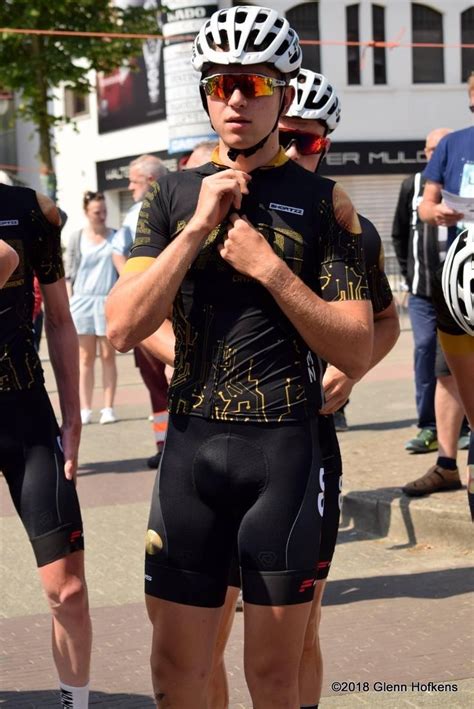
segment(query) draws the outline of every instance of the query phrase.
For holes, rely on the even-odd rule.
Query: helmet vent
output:
[[[276,51],[276,55],[279,56],[280,56],[286,52],[289,46],[289,43],[286,39]]]
[[[219,46],[226,51],[229,49],[229,43],[228,34],[226,30],[222,30],[220,34],[220,42]]]

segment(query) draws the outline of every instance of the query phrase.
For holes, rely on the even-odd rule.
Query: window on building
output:
[[[386,84],[386,51],[385,47],[373,47],[373,66],[374,84]],[[376,4],[372,4],[372,32],[373,40],[376,41],[385,42],[385,8]]]
[[[461,13],[461,44],[474,44],[474,5]],[[474,48],[462,48],[461,53],[461,82],[467,81],[467,80],[474,68]]]
[[[444,83],[444,56],[442,47],[412,47],[413,83]],[[432,8],[412,2],[412,43],[443,43],[443,21],[442,14]]]
[[[347,46],[347,81],[349,85],[356,85],[361,83],[360,68],[360,45]],[[346,6],[346,38],[348,42],[359,42],[359,4]]]
[[[317,41],[320,39],[319,30],[319,2],[305,2],[291,8],[286,11],[286,17],[291,25],[297,33],[301,40],[308,40]],[[303,58],[302,65],[305,69],[309,69],[321,73],[320,44],[301,44],[302,48]]]
[[[81,94],[71,89],[66,88],[64,97],[65,103],[65,115],[69,118],[74,118],[89,114],[89,96],[87,95]]]

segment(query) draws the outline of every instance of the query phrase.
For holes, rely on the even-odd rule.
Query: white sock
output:
[[[82,687],[74,687],[66,684],[60,680],[60,696],[62,709],[88,709],[89,705],[88,698],[89,700],[89,683]]]

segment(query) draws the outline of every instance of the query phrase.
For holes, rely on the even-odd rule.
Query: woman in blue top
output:
[[[70,304],[71,312],[79,337],[80,359],[80,385],[81,417],[83,425],[90,423],[92,414],[92,402],[94,383],[94,367],[97,350],[99,350],[102,365],[104,401],[100,419],[101,424],[112,423],[116,421],[113,409],[117,378],[115,351],[105,336],[106,331],[104,309],[105,298],[117,279],[120,266],[125,262],[126,256],[120,249],[120,245],[114,243],[115,230],[106,226],[107,212],[103,193],[87,191],[84,196],[83,205],[87,221],[84,227],[70,236],[67,248],[66,270],[71,296]]]

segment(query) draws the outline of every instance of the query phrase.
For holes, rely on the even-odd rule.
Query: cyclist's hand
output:
[[[326,415],[331,414],[340,409],[346,403],[357,380],[350,379],[342,372],[333,366],[329,365],[323,377],[323,385],[325,402],[320,411],[321,414]]]
[[[251,176],[240,170],[228,169],[203,179],[195,212],[190,222],[199,230],[208,233],[225,219],[231,209],[239,210],[242,202],[242,195],[249,193],[248,186]]]
[[[64,456],[64,472],[66,479],[71,480],[76,484],[76,479],[78,463],[78,454],[81,432],[81,426],[80,424],[68,426],[64,424],[61,428],[61,444]]]
[[[218,246],[221,257],[238,271],[243,274],[260,281],[263,275],[272,265],[275,259],[280,260],[265,238],[249,222],[246,217],[233,213],[228,217],[231,224],[223,244]]]

